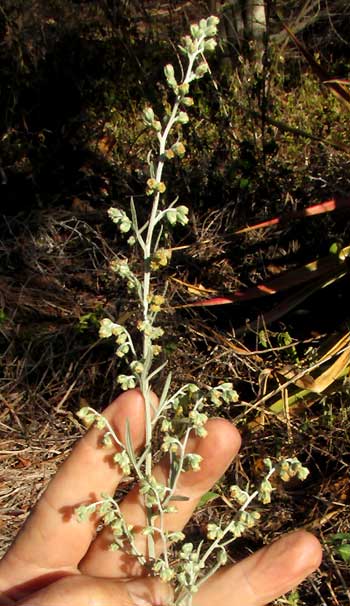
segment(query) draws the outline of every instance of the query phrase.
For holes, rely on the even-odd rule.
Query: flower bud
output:
[[[143,372],[144,366],[142,362],[138,361],[132,361],[130,365],[130,369],[136,374],[140,374]]]
[[[215,36],[217,33],[217,27],[213,25],[214,26],[208,26],[206,30],[206,36],[211,37],[211,36]]]
[[[127,343],[123,343],[125,344],[120,345],[116,351],[116,356],[120,358],[122,358],[128,353],[130,348],[128,344]]]
[[[192,553],[193,549],[193,544],[191,543],[186,543],[182,546],[179,556],[180,554],[180,558],[183,559],[187,560],[190,554]]]
[[[189,84],[188,82],[184,82],[178,86],[178,92],[182,97],[182,95],[186,95],[189,91]]]
[[[183,143],[179,141],[172,145],[172,148],[171,148],[175,155],[181,158],[185,155],[186,149]]]
[[[160,355],[161,351],[162,351],[162,347],[160,345],[156,345],[152,344],[152,353],[155,357],[159,355]]]
[[[217,43],[215,39],[214,38],[210,38],[204,42],[204,51],[211,52],[213,52],[215,49],[217,45]]]
[[[117,381],[120,385],[122,390],[126,391],[126,390],[135,388],[136,386],[136,382],[134,377],[132,376],[120,375],[117,377]]]
[[[147,187],[146,194],[149,195],[157,191],[160,193],[164,193],[166,190],[166,186],[164,182],[160,181],[159,182],[155,179],[150,177],[147,181]]]
[[[192,470],[193,471],[199,471],[200,469],[200,463],[202,462],[203,458],[199,455],[195,453],[190,453],[186,455],[185,455],[184,459],[183,466],[184,471]]]
[[[170,452],[168,451],[175,453],[178,451],[179,445],[178,439],[175,438],[169,435],[165,435],[163,442],[161,446],[161,450],[165,452]]]
[[[123,329],[120,325],[113,322],[108,318],[101,319],[99,333],[100,338],[108,338],[114,335],[118,336]]]
[[[155,118],[154,112],[152,108],[150,107],[146,107],[143,111],[143,116],[144,120],[147,125],[151,125]]]
[[[152,128],[157,132],[161,132],[162,128],[161,122],[157,120],[154,120],[152,123]]]
[[[102,443],[105,448],[109,448],[113,447],[113,441],[110,433],[108,432],[106,432],[102,439]]]
[[[187,224],[189,220],[188,217],[189,210],[187,206],[182,205],[176,208],[177,214],[177,221],[183,226]]]
[[[172,542],[176,542],[184,540],[185,536],[183,532],[179,531],[175,531],[173,532],[169,532],[167,535],[167,539]]]
[[[165,302],[165,300],[163,296],[161,295],[152,295],[150,299],[150,309],[152,312],[156,312],[156,313],[160,311],[161,307]]]
[[[271,494],[274,490],[269,480],[265,479],[261,482],[259,489],[258,498],[263,504],[269,504],[271,501]]]
[[[123,261],[118,259],[114,259],[110,264],[110,267],[113,272],[117,273],[120,277],[125,278],[130,278],[132,275],[132,273],[129,266],[127,261]]]
[[[211,540],[221,539],[223,535],[223,530],[218,525],[213,523],[209,523],[207,526],[207,537],[210,541]]]
[[[162,432],[167,433],[170,431],[172,431],[173,427],[172,423],[168,419],[164,419],[162,422],[161,429]]]
[[[112,207],[108,209],[107,213],[111,220],[115,223],[119,223],[119,221],[123,218],[124,212],[119,209]]]
[[[201,37],[201,31],[199,26],[197,25],[199,24],[192,24],[190,27],[190,31],[193,38],[198,39]]]
[[[167,64],[164,69],[164,73],[168,84],[175,92],[177,95],[178,89],[177,82],[176,80],[173,66],[171,64]]]
[[[80,418],[84,425],[88,428],[95,422],[96,418],[96,414],[88,407],[84,407],[79,410],[77,414],[78,418]]]
[[[232,485],[230,488],[230,494],[233,499],[240,505],[244,505],[249,497],[248,493],[244,491],[237,485]]]
[[[203,62],[199,64],[195,71],[195,75],[197,79],[199,79],[203,77],[208,71],[209,70],[208,66],[206,62]]]
[[[187,35],[182,40],[182,42],[184,46],[184,50],[188,52],[186,53],[192,54],[196,52],[196,44],[192,39],[191,37]]]
[[[129,475],[131,471],[130,464],[130,460],[128,455],[126,451],[121,451],[123,452],[117,453],[113,456],[113,461],[119,465],[121,467],[122,471],[125,475]],[[113,531],[115,532],[114,528]]]
[[[299,480],[304,481],[308,476],[310,472],[309,471],[306,467],[302,466],[301,467],[297,472],[297,476]]]
[[[169,149],[164,152],[164,154],[165,158],[169,160],[174,158],[175,156],[174,151],[173,153],[172,149]]]
[[[147,181],[147,189],[146,191],[147,195],[151,195],[156,189],[157,183],[156,179],[152,178],[149,178]]]
[[[217,553],[217,563],[222,566],[226,564],[228,559],[227,554],[224,549],[220,549]]]
[[[219,24],[220,20],[217,16],[211,15],[213,16],[208,17],[207,21],[207,25],[208,27],[213,26],[217,26]]]
[[[187,107],[190,107],[194,105],[194,101],[192,97],[186,96],[181,99],[181,103]]]
[[[129,218],[125,217],[119,224],[119,229],[121,233],[126,233],[130,231],[132,224]]]
[[[166,217],[168,221],[172,226],[176,225],[177,219],[177,212],[175,208],[170,208],[166,213]]]
[[[167,583],[173,579],[175,575],[175,571],[173,569],[164,567],[159,573],[159,576],[162,582]]]
[[[189,117],[187,113],[182,111],[180,111],[178,116],[177,121],[181,124],[187,124],[189,121]]]
[[[175,77],[174,68],[172,64],[167,64],[164,68],[164,72],[165,76],[167,79],[171,79]]]
[[[150,265],[152,270],[156,270],[166,266],[169,262],[171,258],[171,250],[162,248],[159,248],[154,254],[151,261]]]
[[[201,34],[205,33],[208,26],[207,21],[207,19],[203,18],[199,20],[199,29]]]

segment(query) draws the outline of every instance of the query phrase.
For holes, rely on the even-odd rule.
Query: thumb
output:
[[[154,578],[142,578],[129,581],[124,581],[77,575],[78,576],[66,576],[17,603],[17,606],[130,606],[152,606],[169,603],[173,597],[170,586]]]

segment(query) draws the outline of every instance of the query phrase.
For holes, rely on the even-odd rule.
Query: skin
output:
[[[101,433],[93,427],[76,445],[71,454],[52,480],[10,549],[0,563],[0,606],[114,606],[161,606],[171,600],[171,587],[156,579],[143,576],[142,570],[134,561],[119,552],[108,552],[109,535],[107,529],[96,536],[96,519],[85,523],[78,523],[73,514],[74,508],[82,503],[98,499],[101,492],[114,493],[123,475],[117,466],[111,464],[112,450],[102,449],[99,444]],[[262,606],[292,589],[319,566],[321,559],[321,546],[314,536],[304,531],[297,531],[285,536],[233,566],[225,566],[200,588],[194,599],[194,606],[210,606],[224,604],[231,606]],[[200,471],[182,474],[178,493],[187,496],[189,501],[177,501],[178,513],[167,515],[167,528],[173,530],[183,528],[191,516],[201,496],[221,477],[236,455],[240,446],[240,435],[231,423],[223,419],[211,419],[207,424],[208,435],[205,439],[191,438],[188,452],[198,452],[203,458]],[[132,436],[134,447],[141,448],[144,438],[144,406],[141,394],[135,389],[123,394],[103,412],[122,439],[126,418],[132,419]],[[145,515],[136,487],[124,498],[121,508],[126,519],[134,525],[144,526]],[[160,479],[165,477],[167,466],[166,459],[158,465],[155,475]],[[139,550],[146,551],[145,538],[140,535],[137,539]]]

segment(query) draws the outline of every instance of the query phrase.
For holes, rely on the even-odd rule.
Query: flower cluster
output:
[[[207,435],[207,431],[204,427],[208,420],[208,416],[204,413],[198,412],[197,410],[193,410],[189,412],[189,417],[191,424],[191,425],[195,433],[198,437],[204,437]]]
[[[161,181],[158,181],[154,178],[152,177],[148,179],[147,184],[146,194],[150,196],[156,192],[163,193],[166,191],[166,187],[165,183]]]
[[[134,375],[126,375],[122,374],[117,376],[117,381],[123,391],[127,391],[127,390],[135,388],[137,383],[135,378]]]
[[[150,476],[149,478],[146,478],[141,481],[139,491],[142,496],[143,494],[145,505],[148,507],[158,506],[162,503],[166,496],[168,489],[165,485],[158,482],[154,476]]]
[[[177,224],[178,223],[183,226],[187,224],[188,222],[188,216],[189,210],[186,206],[182,205],[181,206],[174,208],[169,208],[166,212],[166,219],[168,220],[169,224],[173,226]]]
[[[229,524],[224,528],[214,523],[209,523],[207,526],[207,536],[209,540],[216,541],[218,545],[216,546],[220,546],[220,540],[229,535],[231,536],[230,542],[242,536],[246,530],[252,528],[260,518],[259,512],[255,511],[250,512],[241,510]]]
[[[294,458],[285,459],[280,463],[278,467],[278,471],[280,478],[284,481],[289,481],[291,478],[296,477],[303,482],[309,474],[309,470],[304,466],[301,463],[296,457],[292,457]]]
[[[143,117],[145,125],[150,127],[154,129],[157,132],[161,132],[162,128],[161,122],[157,119],[152,108],[153,107],[146,107],[143,111]]]
[[[113,459],[114,463],[118,464],[125,475],[130,475],[131,471],[131,462],[127,453],[124,449],[123,451],[114,454]]]
[[[188,542],[183,544],[179,554],[179,563],[176,568],[176,575],[178,583],[191,594],[198,592],[198,585],[197,580],[201,571],[204,567],[204,563],[201,560],[201,556],[200,549],[195,550],[193,544]]]
[[[132,227],[132,223],[131,221],[125,212],[120,210],[116,208],[111,207],[107,212],[112,221],[117,225],[121,233],[128,233]]]
[[[212,404],[213,404],[217,407],[219,407],[224,403],[228,404],[237,402],[239,398],[237,392],[233,388],[232,383],[222,383],[215,388],[210,390],[209,394],[209,398]]]
[[[151,322],[146,320],[147,321],[140,321],[137,326],[140,332],[144,333],[146,336],[153,340],[156,340],[163,336],[164,332],[164,330],[160,327],[153,326]]]
[[[237,485],[232,485],[229,490],[230,490],[230,495],[234,501],[240,505],[240,506],[245,505],[245,504],[249,498],[249,493],[243,490]]]
[[[194,453],[189,453],[185,455],[183,463],[183,471],[189,471],[187,470],[195,471],[199,471],[200,469],[200,465],[203,459],[200,454]]]
[[[128,354],[130,350],[134,353],[135,351],[131,337],[128,331],[121,325],[112,321],[107,318],[101,319],[99,333],[100,338],[109,338],[113,336],[116,337],[116,345],[117,343],[116,355],[121,358]]]
[[[286,482],[295,477],[297,477],[300,481],[304,481],[309,474],[309,470],[304,466],[302,464],[296,457],[290,458],[285,458],[280,461],[274,466],[270,458],[264,458],[264,464],[270,474],[275,471],[276,471],[281,479]]]
[[[138,279],[134,273],[131,269],[127,260],[122,260],[117,258],[113,260],[110,264],[111,270],[119,276],[127,281],[127,287],[129,291],[135,289],[140,290],[140,283]]]
[[[150,266],[151,270],[155,271],[165,267],[167,266],[171,258],[171,249],[160,248],[156,251],[155,251],[151,259]]]

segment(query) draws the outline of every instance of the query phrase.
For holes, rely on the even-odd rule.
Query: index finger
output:
[[[111,449],[101,448],[101,432],[94,427],[77,443],[69,457],[59,470],[40,499],[10,550],[0,564],[0,575],[5,579],[8,587],[25,582],[40,570],[62,569],[66,570],[76,569],[80,561],[86,553],[95,534],[96,523],[93,519],[83,524],[79,523],[74,516],[74,509],[81,504],[98,500],[102,491],[113,495],[122,477],[122,473],[118,465],[112,463]],[[123,441],[127,418],[129,419],[133,443],[136,448],[142,445],[145,435],[145,410],[143,397],[139,391],[132,390],[122,394],[103,413],[119,437]],[[1,583],[0,590],[7,591]]]

